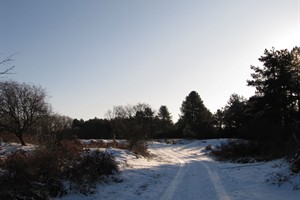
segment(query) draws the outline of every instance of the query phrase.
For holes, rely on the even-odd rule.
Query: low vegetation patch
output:
[[[283,157],[284,156],[284,152],[280,146],[276,146],[276,147],[272,144],[261,142],[254,141],[238,140],[233,140],[226,143],[223,143],[212,150],[211,153],[216,159],[223,161],[223,160],[242,163],[245,163],[261,161],[266,161],[274,159]]]
[[[115,173],[117,170],[117,165],[112,156],[107,153],[98,151],[90,152],[84,152],[74,145],[68,144],[69,145],[59,146],[55,148],[45,147],[41,147],[29,153],[22,151],[17,152],[7,157],[7,159],[1,164],[0,183],[0,199],[27,199],[36,200],[41,199],[45,200],[51,197],[60,197],[70,191],[86,194],[92,193],[96,185],[99,181],[103,180],[105,176]]]
[[[84,148],[113,148],[124,149],[128,149],[129,147],[129,146],[128,142],[124,140],[125,141],[120,141],[114,140],[116,141],[110,140],[105,140],[99,139],[101,140],[91,140],[87,142],[81,142],[81,146]],[[80,143],[80,140],[76,140],[79,141]]]
[[[70,190],[74,190],[86,195],[94,192],[95,187],[98,182],[102,180],[106,175],[110,175],[117,171],[117,167],[116,163],[111,155],[105,152],[97,151],[85,151],[83,155],[75,160],[73,160],[67,167],[69,168],[65,172],[65,176],[70,182]]]
[[[98,148],[111,148],[124,149],[132,151],[133,153],[147,157],[150,156],[148,149],[147,141],[143,140],[138,141],[133,144],[131,148],[129,142],[125,140],[121,141],[105,140],[92,140],[83,142],[79,140],[78,139],[74,146],[80,146],[80,147],[85,149]],[[79,145],[78,143],[79,141]]]
[[[136,154],[141,155],[145,157],[146,157],[150,156],[150,152],[148,150],[147,142],[143,141],[140,141],[135,144],[133,146],[131,151]]]

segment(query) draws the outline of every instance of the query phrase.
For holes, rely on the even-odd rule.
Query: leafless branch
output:
[[[14,67],[15,69],[15,66],[13,66],[9,68],[1,72],[0,71],[0,75],[9,74],[13,74],[9,72],[13,70]]]
[[[16,54],[13,54],[2,60],[0,60],[0,66],[8,63],[14,61],[14,59],[12,59],[14,55],[15,57],[15,55],[19,53],[14,53]],[[10,66],[12,67],[7,67],[9,68],[2,70],[4,71],[0,71],[0,75],[8,74],[12,74],[11,71],[16,67],[14,66]]]

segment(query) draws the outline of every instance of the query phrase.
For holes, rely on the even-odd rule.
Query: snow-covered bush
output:
[[[118,171],[117,165],[112,156],[106,152],[96,151],[87,151],[82,156],[75,160],[71,162],[67,169],[65,173],[66,177],[70,180],[70,186],[71,190],[78,191],[86,195],[94,192],[95,187],[97,182],[101,181],[104,176],[110,175]]]
[[[61,183],[60,178],[60,169],[58,163],[58,153],[51,151],[51,152],[44,149],[38,149],[30,153],[22,151],[19,151],[9,156],[4,163],[2,167],[4,169],[4,173],[0,179],[0,199],[21,199],[21,197],[25,199],[47,199],[52,196],[52,197],[57,196],[64,194],[64,189]]]
[[[82,182],[84,186],[78,187],[73,187],[72,190],[76,190],[85,194],[93,188],[97,182],[99,182],[103,176],[108,175],[117,170],[117,166],[113,158],[109,154],[98,152],[86,154],[72,144],[67,145],[52,147],[40,147],[31,152],[19,151],[7,157],[7,158],[0,167],[3,173],[0,174],[0,199],[33,199],[31,200],[43,199],[43,200],[64,195],[65,193],[69,191],[69,186],[79,186]],[[62,183],[70,183],[69,185]]]

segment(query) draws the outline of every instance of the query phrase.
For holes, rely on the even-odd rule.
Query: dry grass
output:
[[[114,160],[109,154],[100,152],[86,154],[82,150],[81,144],[77,141],[63,141],[63,145],[55,146],[42,146],[29,153],[24,151],[18,151],[11,155],[4,161],[2,163],[0,167],[3,171],[0,175],[0,199],[18,199],[17,195],[25,199],[47,199],[64,195],[69,189],[71,189],[86,194],[91,193],[97,182],[101,181],[103,177],[117,171],[117,165]],[[64,186],[63,182],[66,180],[70,182],[70,188]]]
[[[141,142],[137,142],[134,146],[133,144],[132,151],[133,153],[144,156],[145,157],[151,156],[150,155],[150,154],[148,150],[148,147],[146,142],[140,141]]]

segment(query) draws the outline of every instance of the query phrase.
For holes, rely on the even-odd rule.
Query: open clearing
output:
[[[277,200],[281,199],[300,200],[300,175],[291,175],[287,163],[283,160],[277,160],[270,162],[266,162],[246,164],[239,164],[219,162],[214,160],[207,155],[204,148],[209,145],[214,146],[225,140],[189,141],[183,140],[173,144],[154,142],[149,145],[149,150],[154,156],[151,158],[138,157],[130,152],[122,150],[108,149],[116,158],[119,163],[121,173],[117,176],[119,181],[99,184],[96,193],[89,196],[85,196],[80,194],[71,194],[62,198],[64,200],[99,199],[111,199],[115,200],[124,199],[157,199],[166,200],[177,199],[238,200],[260,200],[264,199]]]

